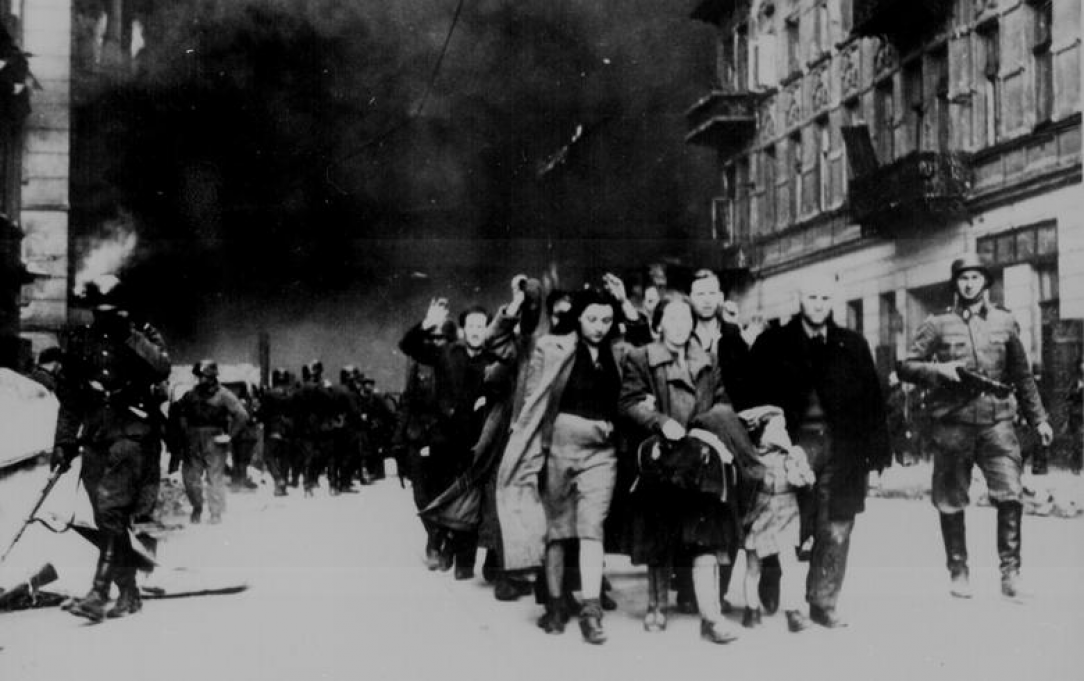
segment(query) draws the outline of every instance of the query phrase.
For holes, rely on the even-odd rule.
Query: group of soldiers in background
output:
[[[375,379],[365,376],[356,366],[348,365],[341,369],[338,385],[334,385],[325,379],[322,362],[317,360],[303,366],[300,385],[286,369],[275,369],[271,375],[271,386],[260,398],[256,415],[264,430],[264,460],[274,480],[276,496],[287,495],[287,488],[302,485],[306,495],[311,496],[323,474],[327,476],[329,494],[334,495],[354,491],[354,479],[364,485],[384,477],[384,458],[395,417],[394,402],[375,391]]]
[[[191,522],[202,522],[205,498],[211,524],[221,522],[226,505],[227,475],[236,492],[257,487],[246,475],[258,449],[261,423],[264,430],[266,465],[274,479],[276,496],[303,480],[306,494],[311,495],[325,473],[332,496],[350,490],[356,477],[364,484],[383,476],[383,454],[395,419],[393,403],[375,392],[375,382],[350,365],[343,368],[339,386],[324,381],[322,363],[316,361],[304,366],[299,386],[285,370],[275,369],[272,386],[261,395],[244,388],[236,394],[219,381],[219,368],[214,360],[202,360],[192,367],[196,384],[169,406],[170,357],[161,334],[150,324],[131,315],[117,291],[119,281],[110,276],[89,286],[83,300],[92,312],[92,323],[65,331],[60,346],[44,350],[29,375],[56,394],[60,407],[51,467],[62,474],[82,454],[81,476],[93,511],[99,555],[90,592],[67,605],[71,613],[95,621],[132,614],[142,609],[135,576],[142,559],[130,532],[137,523],[153,521],[161,478],[161,454],[164,446],[170,453],[169,473],[180,471],[192,509]],[[120,589],[116,602],[109,601],[113,583]]]

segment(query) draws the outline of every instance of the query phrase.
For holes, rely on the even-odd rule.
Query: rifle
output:
[[[37,513],[57,482],[67,469],[65,466],[58,466],[52,472],[26,519],[0,558],[0,565],[4,562],[10,553],[21,538],[28,526],[34,522]]]
[[[43,567],[20,584],[7,591],[0,589],[0,612],[12,610],[22,607],[26,607],[27,602],[33,603],[41,587],[49,584],[57,579],[58,575],[52,564],[46,563]]]
[[[982,374],[975,371],[961,367],[957,367],[957,373],[965,389],[974,394],[990,393],[999,398],[1004,399],[1010,396],[1014,390],[1013,386],[987,377]]]

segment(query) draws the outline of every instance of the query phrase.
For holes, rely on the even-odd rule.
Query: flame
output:
[[[87,251],[80,263],[74,282],[74,292],[77,297],[85,294],[87,283],[100,282],[99,287],[112,288],[117,282],[116,275],[132,256],[138,244],[138,238],[129,216],[123,214],[120,218],[106,222],[100,230],[100,236],[90,238]]]

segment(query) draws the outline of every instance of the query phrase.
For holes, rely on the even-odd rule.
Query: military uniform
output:
[[[174,407],[178,412],[179,425],[184,436],[185,456],[182,471],[186,492],[193,508],[192,521],[199,522],[204,504],[203,480],[207,479],[207,499],[212,522],[217,522],[225,509],[226,459],[229,452],[229,441],[238,436],[246,426],[249,416],[239,399],[228,389],[216,383],[212,387],[198,385],[184,395]]]
[[[125,318],[117,316],[74,331],[64,337],[65,353],[57,389],[60,405],[55,442],[60,456],[57,464],[70,460],[83,447],[82,477],[103,542],[90,594],[73,606],[72,613],[101,620],[112,581],[117,583],[121,596],[109,615],[118,616],[139,610],[140,604],[135,579],[137,560],[128,539],[128,529],[137,510],[149,467],[147,457],[160,434],[156,425],[154,387],[169,375],[170,360],[160,339],[131,327]]]
[[[927,439],[933,451],[934,466],[931,498],[940,513],[948,566],[955,585],[967,586],[967,558],[963,511],[969,503],[968,491],[973,467],[977,465],[984,474],[992,501],[998,508],[998,549],[1003,580],[1015,579],[1020,567],[1020,528],[1022,509],[1022,455],[1013,424],[1019,406],[1033,427],[1048,421],[1020,338],[1018,324],[1009,311],[984,301],[973,307],[955,306],[928,318],[918,330],[906,359],[899,365],[899,378],[928,386],[927,411],[933,422]],[[938,363],[961,362],[963,367],[1015,389],[1015,394],[998,394],[947,380],[938,372]],[[954,588],[953,594],[966,596],[970,594]]]
[[[329,387],[324,385],[322,380],[309,380],[302,385],[296,396],[299,429],[298,436],[298,443],[303,461],[302,466],[305,493],[310,496],[319,483],[319,477],[324,471],[330,458],[333,445],[334,415],[333,399]]]
[[[295,434],[293,389],[279,381],[263,394],[258,410],[258,418],[264,427],[264,457],[275,484],[275,494],[282,497],[286,494],[290,468],[296,445],[293,440]]]

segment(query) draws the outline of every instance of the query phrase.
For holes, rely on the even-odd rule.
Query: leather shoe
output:
[[[643,625],[645,631],[650,632],[660,632],[665,630],[667,626],[667,619],[665,614],[657,607],[649,608],[644,618]]]
[[[579,617],[579,623],[583,639],[587,643],[594,645],[600,645],[606,641],[607,637],[602,627],[602,610],[600,604],[596,601],[591,601],[584,604]]]
[[[966,569],[951,572],[950,592],[953,597],[964,599],[969,599],[973,597],[973,592],[970,585],[969,574]]]
[[[499,601],[509,602],[517,600],[521,597],[531,593],[533,589],[531,584],[524,582],[510,579],[503,576],[498,578],[494,590],[494,597]]]
[[[730,630],[720,621],[714,621],[703,619],[701,621],[700,634],[703,639],[716,644],[726,644],[734,641],[738,639],[738,635],[734,632]]]
[[[797,610],[789,610],[785,612],[787,621],[788,630],[793,633],[797,633],[807,629],[810,625],[809,619],[801,612]]]
[[[832,629],[847,627],[848,623],[837,614],[834,609],[827,608],[823,608],[816,606],[810,606],[810,614],[809,619],[815,623],[827,628]]]
[[[762,623],[762,614],[759,608],[754,609],[746,607],[744,610],[742,621],[742,626],[746,628],[754,628],[760,626]]]
[[[463,581],[474,579],[475,573],[473,566],[456,566],[455,568],[454,577],[456,580]]]
[[[549,634],[556,634],[563,633],[569,618],[568,614],[561,599],[550,599],[546,606],[544,614],[538,619],[537,623],[539,627]]]

